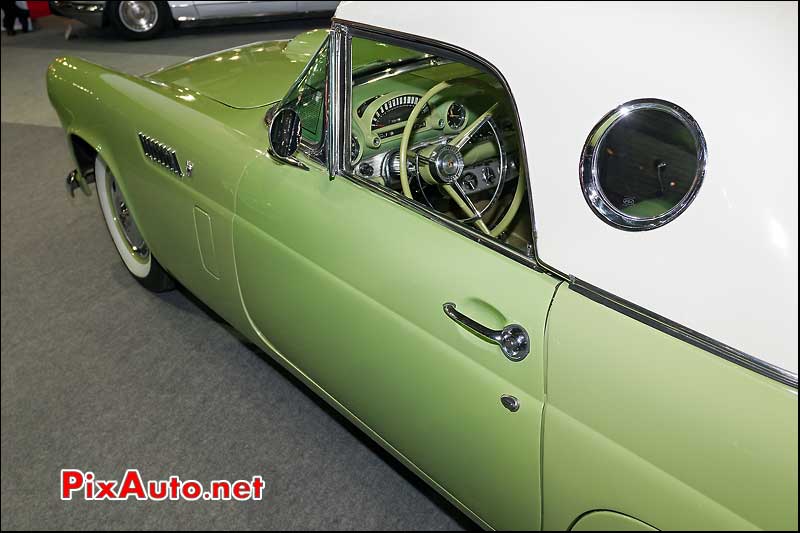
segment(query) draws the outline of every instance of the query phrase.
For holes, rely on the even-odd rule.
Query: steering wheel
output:
[[[411,138],[419,115],[433,96],[452,86],[454,80],[441,82],[430,89],[418,101],[410,114],[402,133],[399,155],[399,168],[402,191],[407,198],[413,199],[408,174],[408,159],[409,155],[415,160],[417,174],[428,184],[440,186],[453,200],[466,215],[460,222],[472,223],[485,234],[496,237],[502,233],[512,221],[520,206],[525,192],[525,177],[520,173],[514,197],[505,214],[492,228],[488,227],[482,216],[497,202],[507,171],[506,154],[502,136],[493,119],[493,114],[498,104],[494,104],[446,144],[432,144],[414,152],[409,149]],[[467,194],[460,180],[464,165],[463,148],[484,125],[490,128],[497,144],[499,157],[499,176],[492,197],[482,209],[477,208]],[[460,81],[478,81],[473,79]]]

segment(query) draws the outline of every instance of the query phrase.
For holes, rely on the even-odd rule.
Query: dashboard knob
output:
[[[462,182],[464,187],[467,191],[473,191],[477,189],[478,183],[477,177],[473,174],[468,172],[464,174],[462,178]]]
[[[370,177],[374,175],[374,170],[372,166],[368,163],[361,163],[358,168],[358,170],[359,174],[366,177]]]
[[[491,167],[485,167],[482,171],[482,176],[485,183],[489,185],[493,185],[496,180],[496,176],[494,172]]]

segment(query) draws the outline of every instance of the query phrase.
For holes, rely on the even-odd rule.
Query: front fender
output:
[[[97,153],[102,155],[105,161],[113,168],[119,167],[113,153],[106,149],[107,145],[103,122],[113,122],[102,118],[109,115],[108,106],[104,106],[96,81],[105,74],[122,75],[112,70],[75,57],[58,57],[47,67],[46,82],[48,97],[59,118],[68,140],[69,150],[74,162],[80,173],[80,180],[85,182],[86,165],[81,162],[75,152],[73,137],[77,137],[83,141]]]

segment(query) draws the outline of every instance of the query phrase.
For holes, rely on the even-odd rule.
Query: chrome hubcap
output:
[[[151,30],[156,24],[158,20],[158,10],[154,1],[124,1],[119,3],[119,16],[122,23],[127,29],[136,32],[145,32]]]
[[[121,191],[110,169],[107,172],[108,188],[111,204],[114,210],[114,216],[118,227],[125,239],[131,252],[140,259],[146,259],[149,253],[148,249],[141,234],[136,225]]]

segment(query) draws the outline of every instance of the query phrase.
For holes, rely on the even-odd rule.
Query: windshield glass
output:
[[[355,78],[373,73],[388,68],[415,62],[431,57],[431,55],[388,44],[365,40],[353,40],[352,45],[352,54],[353,76]]]

